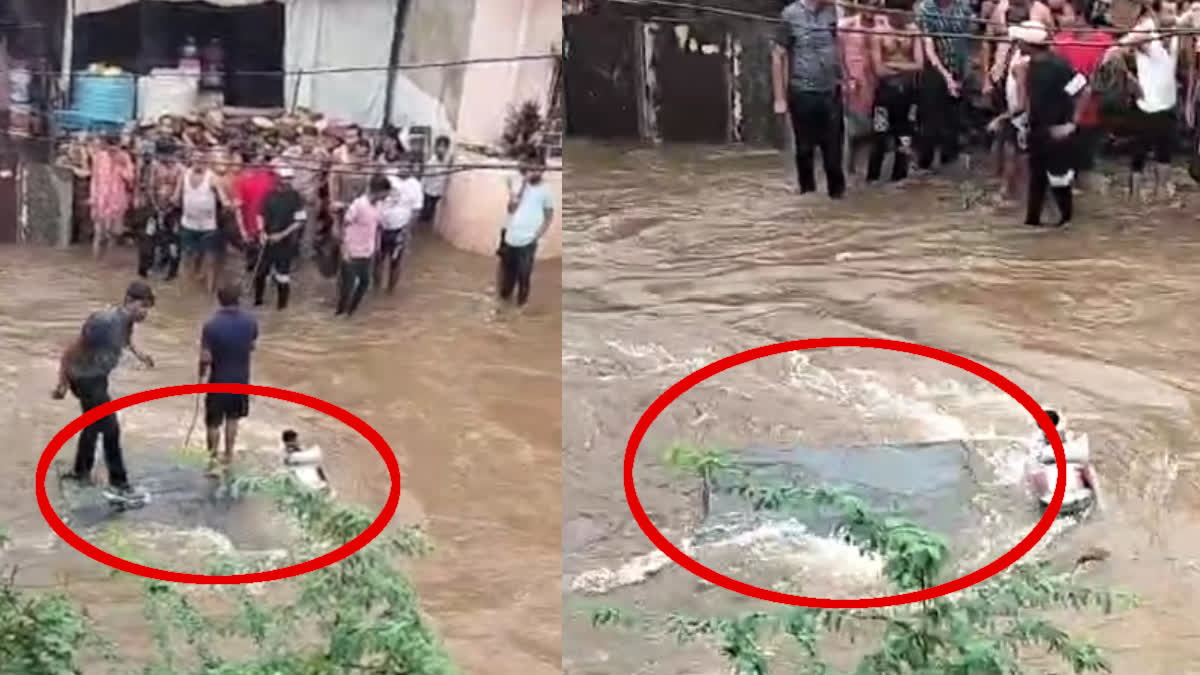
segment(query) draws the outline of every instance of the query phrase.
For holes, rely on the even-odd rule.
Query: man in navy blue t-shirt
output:
[[[257,320],[239,306],[241,291],[240,284],[232,283],[221,288],[217,293],[220,309],[203,325],[199,365],[199,377],[211,383],[250,384],[251,356],[258,334]],[[205,424],[207,432],[207,446],[210,454],[209,475],[220,475],[220,463],[227,468],[232,460],[239,419],[247,416],[249,411],[249,398],[247,394],[224,393],[207,393],[205,400]],[[223,457],[218,464],[217,448],[223,425],[226,449]]]

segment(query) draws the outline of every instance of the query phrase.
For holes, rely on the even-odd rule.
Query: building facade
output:
[[[547,116],[556,114],[556,95],[561,85],[560,59],[545,57],[562,53],[562,8],[559,0],[410,0],[400,52],[402,63],[441,63],[464,60],[492,59],[496,61],[443,68],[424,68],[404,72],[406,77],[424,92],[442,102],[457,139],[459,162],[482,167],[457,172],[451,177],[436,228],[441,235],[457,247],[485,255],[493,253],[506,215],[507,186],[512,160],[474,152],[470,146],[494,147],[502,136],[508,113],[519,105],[533,100]],[[561,208],[562,192],[561,153],[551,153],[545,182],[552,187],[558,206],[552,226],[539,247],[538,257],[561,257]]]
[[[771,108],[770,54],[773,23],[752,17],[775,18],[786,3],[781,0],[695,0],[690,7],[665,6],[650,2],[609,2],[597,0],[570,4],[573,12],[564,16],[566,77],[571,84],[566,93],[567,133],[574,135],[611,139],[716,143],[739,142],[758,145],[782,145],[782,140]]]

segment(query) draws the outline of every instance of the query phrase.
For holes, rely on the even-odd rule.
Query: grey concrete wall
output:
[[[754,22],[737,22],[730,25],[734,39],[738,40],[741,46],[738,86],[741,94],[741,141],[750,145],[770,145],[781,148],[783,139],[778,132],[779,127],[773,112],[773,100],[770,58],[773,25]]]
[[[44,162],[24,161],[22,167],[22,192],[20,196],[23,206],[20,213],[20,242],[31,244],[65,247],[69,245],[72,213],[73,179],[69,171]]]
[[[453,61],[468,57],[472,25],[478,0],[411,0],[399,57],[401,63],[420,63]],[[452,124],[456,124],[462,96],[465,67],[458,67],[406,70],[401,73],[416,84],[420,89],[443,103]]]

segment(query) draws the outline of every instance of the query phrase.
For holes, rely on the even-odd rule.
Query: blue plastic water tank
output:
[[[125,74],[110,76],[81,72],[76,74],[73,91],[73,109],[85,117],[95,120],[115,122],[124,122],[134,117],[136,97],[136,81],[133,75]]]

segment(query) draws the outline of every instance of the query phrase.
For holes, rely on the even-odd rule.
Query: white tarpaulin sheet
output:
[[[369,127],[377,127],[383,122],[387,74],[397,2],[391,0],[289,0],[286,11],[285,44],[285,64],[289,72],[338,69],[357,69],[352,72],[289,75],[285,82],[286,105],[304,107],[323,114]],[[439,101],[419,89],[401,70],[397,74],[393,100],[393,123],[397,126],[424,125],[432,127],[434,134],[450,132],[448,116]]]
[[[303,107],[338,119],[376,128],[383,122],[387,74],[397,3],[393,0],[284,0],[285,10],[284,67],[289,73],[343,69],[349,72],[290,75],[285,79],[285,104],[289,107]],[[399,70],[394,87],[392,121],[397,127],[429,126],[434,134],[454,135],[447,112],[439,100],[423,91]],[[105,11],[129,4],[134,0],[73,0],[73,15]],[[271,0],[206,0],[209,4],[225,7],[249,6]],[[69,62],[72,33],[69,25],[65,37],[64,59]]]

